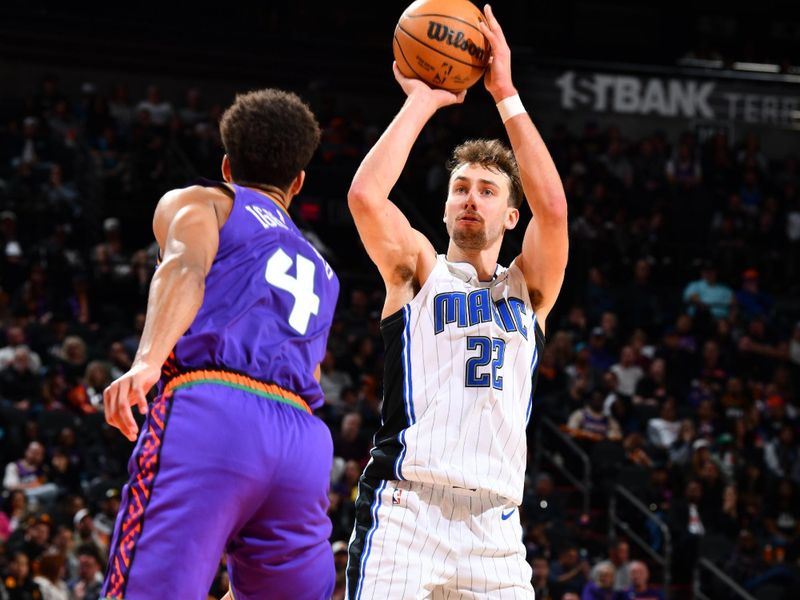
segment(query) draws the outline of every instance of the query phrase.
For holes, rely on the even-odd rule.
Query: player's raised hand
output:
[[[491,48],[490,61],[484,76],[484,83],[487,90],[492,96],[497,101],[517,93],[512,81],[511,70],[511,53],[500,25],[494,15],[490,5],[486,4],[484,8],[485,22],[480,22],[479,27],[489,43]]]
[[[400,71],[396,62],[393,62],[393,71],[396,79],[405,93],[409,98],[413,95],[421,95],[431,100],[437,109],[449,105],[462,103],[465,98],[467,90],[463,90],[457,94],[446,90],[433,88],[423,81],[419,79],[405,77]]]
[[[103,395],[105,415],[106,420],[110,425],[119,429],[123,435],[131,441],[135,441],[138,433],[138,427],[134,419],[131,407],[136,404],[141,415],[147,414],[147,402],[146,395],[160,377],[160,368],[136,361],[129,371],[109,385],[104,391]]]

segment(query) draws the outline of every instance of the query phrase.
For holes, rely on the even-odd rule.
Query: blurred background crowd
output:
[[[747,590],[764,598],[796,597],[800,551],[800,413],[800,174],[797,147],[766,155],[755,132],[731,141],[723,130],[702,137],[692,130],[676,136],[657,130],[631,139],[619,127],[588,121],[579,129],[556,123],[539,124],[566,187],[570,214],[570,261],[562,294],[549,320],[529,433],[529,468],[521,517],[538,600],[661,598],[665,591],[688,599],[697,559],[708,557]],[[0,465],[4,470],[0,513],[0,599],[97,600],[131,444],[103,421],[102,390],[130,366],[143,325],[147,293],[157,253],[150,230],[151,212],[162,193],[203,176],[217,179],[221,154],[218,124],[224,105],[206,99],[198,86],[167,98],[156,83],[146,86],[85,84],[67,89],[56,74],[45,76],[35,94],[0,105]],[[303,90],[323,128],[322,144],[309,168],[306,189],[292,206],[292,216],[341,275],[342,291],[322,368],[326,404],[319,415],[332,429],[335,458],[330,491],[333,548],[339,576],[335,598],[343,598],[346,543],[352,528],[356,485],[380,421],[383,346],[379,324],[384,292],[347,216],[346,191],[356,167],[386,123],[313,84]],[[493,112],[476,121],[467,107],[453,107],[436,116],[420,138],[393,198],[442,253],[447,247],[441,217],[448,173],[443,166],[452,147],[469,137],[504,135]],[[609,500],[620,483],[656,518],[624,514],[646,548],[609,524]],[[587,504],[562,471],[580,471],[575,445],[591,459]],[[664,572],[654,558],[671,545],[671,590],[663,590]],[[501,260],[505,265],[520,249],[522,229],[508,234]],[[228,587],[222,565],[209,595],[219,598]],[[556,456],[551,465],[536,454],[540,442]]]

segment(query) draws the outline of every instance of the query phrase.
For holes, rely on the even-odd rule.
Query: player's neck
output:
[[[460,248],[451,238],[446,256],[447,260],[451,262],[455,262],[468,263],[476,270],[479,281],[491,281],[495,274],[497,267],[497,261],[499,254],[499,244],[496,248],[494,245],[480,250],[471,250]]]
[[[248,183],[243,186],[256,192],[266,196],[280,204],[288,211],[293,196],[285,191],[275,186],[267,184],[252,184]]]

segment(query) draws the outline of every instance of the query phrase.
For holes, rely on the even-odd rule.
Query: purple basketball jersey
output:
[[[175,358],[180,369],[221,368],[239,372],[259,380],[273,383],[299,394],[313,410],[325,401],[320,386],[313,376],[316,367],[324,357],[329,332],[339,291],[338,279],[329,265],[302,234],[282,207],[263,194],[232,184],[235,194],[230,216],[220,231],[219,248],[207,278],[203,303],[193,323],[175,346]]]

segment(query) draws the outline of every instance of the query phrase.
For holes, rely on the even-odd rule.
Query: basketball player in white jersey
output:
[[[401,110],[365,158],[353,180],[348,199],[361,239],[385,281],[386,295],[381,327],[386,347],[383,418],[369,462],[360,481],[355,524],[349,547],[347,596],[350,600],[534,598],[517,509],[521,502],[526,461],[526,425],[530,417],[534,376],[544,340],[545,320],[562,286],[568,251],[567,207],[562,184],[545,144],[521,104],[511,77],[509,48],[489,5],[482,31],[492,46],[492,60],[485,76],[485,86],[498,105],[514,154],[498,141],[481,140],[463,143],[453,154],[444,219],[450,239],[446,255],[437,255],[431,244],[386,197],[399,178],[413,144],[428,120],[440,108],[463,101],[465,95],[432,89],[421,81],[404,78],[394,66],[395,76],[408,97]],[[523,192],[534,215],[524,234],[522,253],[506,269],[497,263],[504,232],[517,226]]]

